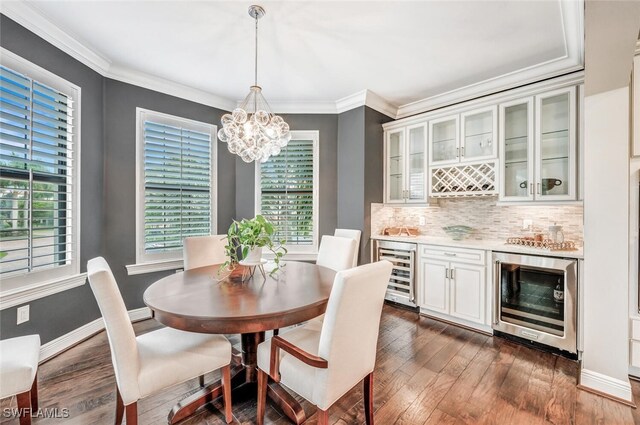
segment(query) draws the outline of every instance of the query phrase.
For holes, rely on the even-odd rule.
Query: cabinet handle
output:
[[[464,146],[460,148],[461,152],[461,156],[464,157],[465,155],[465,148]]]
[[[449,276],[449,269],[447,268],[445,268],[445,278],[447,278],[448,280]]]
[[[460,148],[456,148],[456,158],[459,158],[460,154]]]
[[[534,188],[533,190],[534,184],[532,183],[529,184],[530,188],[530,195],[533,195],[534,193]]]
[[[444,252],[444,255],[449,256],[454,256],[458,255],[456,253]]]
[[[454,272],[455,270],[456,269],[452,268],[450,270],[450,279],[454,280],[455,278]]]
[[[537,194],[540,195],[541,193],[541,183],[538,182],[537,185]]]

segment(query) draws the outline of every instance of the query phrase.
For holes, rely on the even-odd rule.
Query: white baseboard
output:
[[[582,369],[580,376],[580,386],[588,388],[626,401],[633,402],[633,398],[631,386],[629,380],[622,380],[615,378],[593,371],[586,369]]]
[[[42,345],[40,351],[40,363],[41,363],[51,358],[77,344],[103,330],[105,325],[102,317],[97,319],[82,326],[70,332]],[[151,318],[151,312],[148,306],[128,311],[131,322],[134,322]]]

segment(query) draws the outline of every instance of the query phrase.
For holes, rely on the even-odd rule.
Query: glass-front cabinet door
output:
[[[404,185],[405,175],[405,154],[404,150],[405,146],[404,137],[405,133],[405,129],[400,129],[387,132],[386,149],[386,202],[391,203],[401,203],[405,202],[405,189]]]
[[[459,161],[460,153],[458,115],[433,120],[429,122],[429,152],[431,165],[441,165],[455,163]]]
[[[534,171],[534,100],[531,98],[521,99],[500,105],[500,153],[502,168],[500,190],[500,200],[510,201],[533,200],[535,187],[533,175]]]
[[[568,200],[576,198],[576,154],[576,87],[571,87],[542,94],[536,97],[536,180],[535,195],[536,199],[555,200]]]
[[[427,128],[426,123],[407,127],[407,162],[406,201],[412,203],[425,203],[427,200],[426,174],[427,170]]]
[[[497,142],[496,138],[497,128],[497,107],[494,106],[467,112],[461,114],[461,136],[460,157],[461,161],[473,161],[485,159],[496,158],[497,154]]]

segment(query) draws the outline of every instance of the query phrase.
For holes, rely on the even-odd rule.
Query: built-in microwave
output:
[[[494,252],[493,257],[495,269],[494,276],[494,296],[493,329],[497,331],[533,342],[556,348],[577,355],[577,260],[551,257]]]

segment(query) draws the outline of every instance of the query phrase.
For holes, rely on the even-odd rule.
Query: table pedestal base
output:
[[[265,335],[264,331],[259,333],[241,334],[242,353],[234,350],[232,362],[231,374],[232,402],[252,398],[257,399],[257,347],[260,342],[264,341]],[[222,396],[223,392],[221,381],[215,381],[179,402],[168,415],[168,423],[173,425],[195,413],[201,407]],[[306,416],[300,404],[276,382],[270,382],[268,386],[267,397],[288,417],[296,424],[300,425],[306,420]]]

